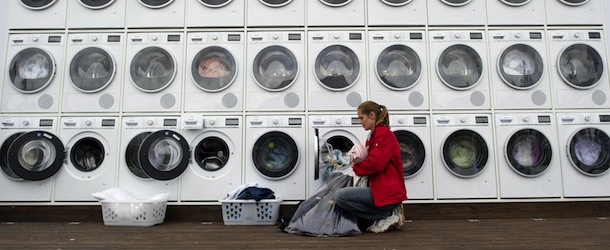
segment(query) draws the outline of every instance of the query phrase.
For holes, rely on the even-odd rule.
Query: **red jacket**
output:
[[[369,183],[372,193],[375,205],[381,207],[388,205],[401,203],[402,201],[407,200],[406,188],[404,183],[403,166],[401,155],[400,147],[397,139],[393,132],[386,126],[378,124],[367,140],[366,145],[368,148],[368,155],[366,159],[360,163],[353,166],[354,173],[359,176],[368,176]]]

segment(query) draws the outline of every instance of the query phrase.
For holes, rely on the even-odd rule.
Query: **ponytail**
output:
[[[381,105],[376,103],[377,102],[369,101],[365,101],[358,106],[358,110],[360,113],[367,114],[373,111],[376,115],[376,120],[375,124],[381,124],[389,128],[390,127],[389,122],[389,113],[385,105]]]

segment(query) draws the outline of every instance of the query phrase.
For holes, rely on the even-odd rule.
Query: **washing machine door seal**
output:
[[[589,89],[594,87],[599,84],[601,78],[604,73],[604,62],[599,52],[590,46],[585,44],[573,44],[563,49],[557,59],[557,66],[558,72],[562,80],[571,87],[578,89]]]
[[[139,3],[148,8],[154,9],[158,9],[163,8],[171,4],[174,0],[138,0]]]
[[[318,55],[315,61],[314,67],[316,78],[321,85],[325,88],[332,91],[343,91],[353,86],[359,77],[361,69],[360,68],[360,60],[353,50],[343,45],[331,45],[322,50]]]
[[[260,0],[258,1],[265,5],[267,5],[265,6],[276,8],[285,6],[292,2],[294,0]]]
[[[152,93],[161,91],[169,86],[173,81],[177,73],[177,65],[173,55],[163,48],[154,46],[142,49],[132,59],[130,67],[130,73],[131,79],[135,87],[144,92]]]
[[[409,131],[405,130],[397,130],[393,132],[395,133],[397,139],[401,150],[401,154],[403,166],[403,173],[405,178],[410,178],[416,175],[423,169],[425,159],[426,151],[424,144],[420,137],[413,133]]]
[[[206,136],[198,143],[194,150],[194,159],[198,166],[202,169],[209,172],[216,172],[222,169],[226,166],[229,161],[232,154],[230,146],[226,139],[221,138],[218,136]]]
[[[211,46],[203,49],[195,56],[191,65],[191,75],[194,82],[198,88],[208,92],[219,92],[224,90],[230,86],[236,79],[238,68],[236,61],[232,53],[224,48],[217,46]]]
[[[517,7],[522,6],[527,4],[532,1],[530,0],[499,0],[506,5],[513,7]]]
[[[285,133],[280,131],[270,131],[260,136],[255,143],[252,150],[252,158],[255,168],[265,177],[271,179],[282,179],[287,177],[296,170],[299,159],[299,154],[301,154],[296,143],[292,137]]]
[[[422,73],[422,63],[418,54],[414,50],[407,46],[398,44],[387,47],[378,55],[375,66],[376,75],[383,85],[392,90],[402,91],[414,87],[421,77]]]
[[[502,51],[502,52],[498,58],[497,66],[499,74],[503,82],[512,88],[519,90],[524,90],[534,88],[539,83],[542,78],[545,66],[542,58],[537,50],[526,44],[513,44]]]
[[[153,132],[145,132],[141,133],[132,139],[128,145],[126,151],[126,159],[128,167],[132,173],[141,178],[151,178],[164,181],[174,179],[181,175],[188,166],[190,158],[190,151],[188,143],[179,133],[169,130],[161,130]]]
[[[486,167],[489,155],[489,149],[486,142],[480,134],[472,130],[462,129],[453,132],[445,139],[442,145],[442,155],[443,161],[447,169],[453,174],[462,178],[471,178],[481,174]]]
[[[47,51],[41,48],[31,47],[20,51],[13,57],[9,66],[9,77],[16,90],[23,93],[35,93],[43,90],[50,84],[54,77],[57,69],[56,63],[52,55]]]
[[[299,65],[295,55],[287,48],[283,46],[273,45],[274,46],[269,46],[257,53],[252,65],[252,73],[257,84],[260,87],[267,91],[274,92],[282,91],[293,85],[296,81],[299,70]]]
[[[103,143],[98,139],[92,136],[87,136],[77,140],[69,149],[69,159],[72,165],[76,169],[81,172],[91,172],[97,170],[101,166],[105,159],[106,155],[106,149]]]
[[[103,9],[111,5],[116,1],[114,0],[79,0],[80,5],[81,4],[88,9],[97,10]]]
[[[534,129],[521,129],[513,133],[508,139],[507,139],[504,150],[505,159],[513,171],[522,176],[527,177],[536,177],[541,175],[549,169],[552,158],[552,147],[547,137],[539,131]]]
[[[116,62],[112,55],[102,48],[96,47],[88,47],[78,52],[71,61],[69,72],[72,85],[78,90],[85,93],[95,93],[104,89],[110,85],[116,74]]]
[[[353,1],[351,0],[320,0],[321,3],[327,6],[332,7],[339,7],[344,6]]]
[[[220,8],[225,6],[231,3],[234,0],[199,0],[200,3],[205,6],[211,8]]]
[[[610,168],[610,136],[597,128],[591,127],[587,127],[573,133],[568,140],[568,158],[572,166],[581,173],[585,175],[594,177],[603,175],[608,173]]]
[[[2,162],[0,163],[5,174],[12,179],[17,180],[40,181],[51,177],[60,169],[63,164],[65,157],[65,149],[60,139],[51,133],[43,131],[30,131],[32,132],[18,133],[11,136],[5,141],[0,149],[2,156]]]
[[[590,0],[557,0],[560,2],[567,5],[572,6],[578,6],[586,4]]]
[[[447,5],[454,7],[460,7],[468,4],[473,0],[441,0],[441,2]]]
[[[408,4],[413,1],[411,0],[381,0],[381,2],[387,5],[394,7],[398,7],[403,6]]]
[[[437,73],[444,84],[451,89],[460,90],[467,90],[473,88],[479,82],[482,77],[483,69],[483,65],[481,57],[474,49],[469,46],[461,44],[457,44],[448,47],[440,54],[437,63]]]
[[[59,0],[20,0],[20,3],[25,7],[32,10],[41,10],[49,8],[51,6],[57,2]]]

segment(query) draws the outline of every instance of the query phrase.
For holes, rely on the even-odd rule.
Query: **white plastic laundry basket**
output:
[[[220,200],[222,207],[223,220],[225,225],[273,225],[278,221],[281,199],[266,199],[258,202],[254,200]]]
[[[165,217],[167,205],[167,201],[145,201],[141,202],[133,201],[113,201],[101,200],[102,208],[102,212],[104,224],[108,226],[151,226],[162,223]]]

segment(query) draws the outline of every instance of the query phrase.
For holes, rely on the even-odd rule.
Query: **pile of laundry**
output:
[[[264,187],[260,186],[257,182],[252,182],[240,186],[234,190],[228,193],[224,200],[254,200],[259,201],[265,199],[275,199],[275,193],[271,189]]]

